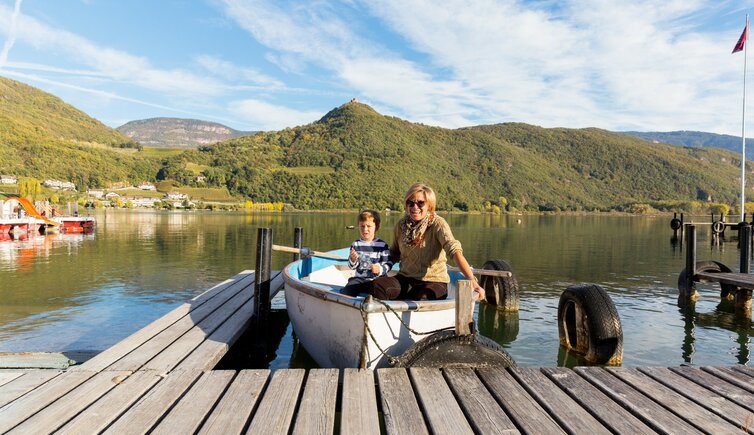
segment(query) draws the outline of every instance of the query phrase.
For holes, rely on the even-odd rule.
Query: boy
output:
[[[351,269],[355,269],[355,275],[348,280],[347,286],[343,288],[342,293],[351,296],[355,296],[362,293],[369,293],[373,278],[386,275],[391,269],[394,263],[390,261],[389,245],[381,239],[375,237],[375,233],[379,230],[380,222],[379,213],[373,210],[363,210],[358,217],[360,238],[352,243],[348,262]]]

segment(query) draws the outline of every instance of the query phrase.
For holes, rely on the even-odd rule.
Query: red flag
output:
[[[748,21],[747,24],[742,33],[732,52],[733,53],[735,53],[743,50],[744,48],[745,43],[748,37]]]

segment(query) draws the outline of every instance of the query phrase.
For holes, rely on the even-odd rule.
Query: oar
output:
[[[349,258],[336,255],[312,250],[307,247],[299,248],[277,245],[272,244],[272,249],[278,251],[299,254],[305,257],[313,256],[338,260],[347,261]],[[503,277],[509,277],[513,275],[510,271],[506,271],[471,268],[473,275],[481,275]],[[461,270],[457,267],[447,265],[449,271],[461,272]]]
[[[495,270],[481,269],[471,268],[472,273],[475,275],[481,275],[503,277],[508,277],[512,276],[512,272],[508,271]],[[447,267],[449,271],[461,272],[461,269],[457,267],[448,265]]]
[[[304,257],[308,257],[313,256],[332,259],[344,261],[348,261],[348,258],[333,254],[323,252],[315,251],[307,247],[299,248],[276,245],[272,244],[272,249],[278,251],[299,254]]]

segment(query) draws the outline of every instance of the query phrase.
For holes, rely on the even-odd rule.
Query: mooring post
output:
[[[685,267],[686,273],[684,286],[685,294],[681,295],[687,301],[693,301],[697,297],[694,284],[694,277],[696,274],[696,230],[695,225],[688,225],[688,226],[685,236],[686,240],[686,262]]]
[[[469,280],[458,280],[458,291],[456,295],[456,335],[470,335],[475,332],[473,320],[474,299],[473,298],[473,283]]]
[[[253,314],[256,320],[257,324],[263,324],[267,321],[268,315],[271,309],[270,302],[271,253],[272,255],[273,235],[271,228],[258,228],[258,232],[256,258],[256,265],[253,308]]]
[[[303,227],[295,227],[294,230],[293,244],[294,248],[298,248],[299,249],[303,247]],[[293,261],[298,261],[301,257],[300,253],[293,253]]]
[[[740,273],[750,273],[751,249],[751,227],[745,220],[739,224],[740,262]]]

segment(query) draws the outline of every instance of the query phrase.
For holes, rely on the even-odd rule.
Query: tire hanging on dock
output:
[[[500,367],[504,368],[516,366],[515,361],[499,344],[488,338],[478,334],[464,335],[456,335],[455,331],[440,331],[414,344],[396,359],[395,367],[466,368]]]
[[[695,267],[697,272],[714,273],[732,273],[731,269],[722,263],[710,260],[698,261]],[[687,276],[687,271],[684,267],[678,278],[678,288],[681,295],[688,294],[694,294],[696,291],[696,284],[692,279],[691,284],[691,288],[686,288]],[[720,282],[720,289],[721,287],[720,296],[723,299],[727,299],[730,295],[734,295],[736,290],[736,286]]]
[[[519,285],[510,265],[505,260],[489,260],[483,265],[483,269],[492,270],[507,271],[511,272],[511,277],[502,277],[483,275],[480,281],[480,286],[484,288],[487,302],[496,306],[503,311],[518,311],[520,298],[519,293]]]
[[[593,284],[582,284],[569,287],[561,294],[558,309],[558,329],[561,345],[567,349],[581,355],[587,362],[601,364],[620,364],[622,360],[623,344],[623,338],[621,322],[616,308],[609,296],[600,286]]]
[[[681,227],[681,223],[680,219],[674,217],[671,221],[670,223],[671,229],[675,230],[679,230]]]

